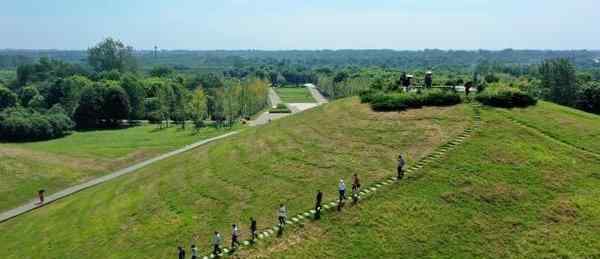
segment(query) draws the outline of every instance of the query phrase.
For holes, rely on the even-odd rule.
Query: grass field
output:
[[[279,88],[274,88],[277,93],[281,98],[282,102],[287,103],[312,103],[316,102],[306,87],[277,87]]]
[[[559,140],[584,149],[590,151],[600,154],[600,116],[593,114],[547,102],[540,102],[537,106],[525,109],[514,109],[507,115],[525,124],[533,127]]]
[[[0,258],[171,258],[175,256],[175,247],[180,244],[188,247],[192,243],[199,245],[202,255],[208,252],[210,234],[218,229],[227,237],[232,223],[242,223],[243,238],[247,237],[247,223],[250,216],[257,217],[259,228],[271,227],[276,220],[275,211],[280,202],[287,203],[291,215],[313,206],[314,190],[323,189],[327,200],[335,196],[338,179],[343,178],[349,181],[352,173],[358,173],[365,184],[394,174],[396,156],[400,152],[405,153],[409,164],[424,156],[471,124],[471,108],[463,105],[441,108],[427,108],[399,113],[375,113],[355,98],[337,101],[260,127],[247,129],[238,135],[154,164],[135,173],[82,192],[0,225]]]
[[[46,141],[12,144],[0,144],[0,198],[0,210],[10,209],[34,198],[38,190],[42,188],[51,193],[75,184],[110,172],[124,167],[131,164],[186,145],[196,141],[224,133],[225,129],[206,128],[195,134],[191,129],[181,130],[173,127],[161,130],[152,125],[146,125],[124,129],[77,132],[63,138]]]
[[[249,258],[596,258],[600,256],[600,161],[537,134],[508,120],[501,110],[486,110],[481,114],[484,121],[479,132],[435,165],[423,169],[397,185],[388,188],[363,203],[340,214],[326,215],[321,222],[311,223],[280,240],[244,252],[241,256]],[[600,137],[582,129],[593,128],[597,121],[589,120],[590,116],[568,108],[542,103],[539,107],[511,111],[510,116],[531,116],[529,123],[538,128],[550,131],[559,138],[571,140],[579,144],[600,143]],[[571,128],[565,124],[558,126],[549,122],[549,118],[564,122],[569,121],[575,125]]]

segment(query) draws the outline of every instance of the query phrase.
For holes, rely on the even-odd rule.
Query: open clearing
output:
[[[277,87],[279,88],[274,88],[277,93],[281,99],[285,103],[316,103],[312,95],[309,90],[305,87]]]
[[[168,151],[176,149],[199,140],[219,135],[229,130],[227,129],[204,128],[197,133],[193,133],[192,129],[184,130],[173,127],[166,129],[158,129],[154,124],[123,129],[76,132],[63,138],[46,141],[23,143],[0,144],[0,198],[0,211],[8,210],[36,197],[37,190],[44,189],[50,194],[67,187],[105,174]]]
[[[227,234],[232,223],[242,223],[243,238],[247,237],[247,223],[250,216],[257,217],[259,229],[272,226],[275,221],[275,210],[280,202],[287,203],[291,215],[312,207],[314,191],[322,189],[327,199],[334,198],[338,179],[343,178],[349,181],[352,173],[359,173],[365,184],[394,174],[395,158],[399,152],[406,154],[409,164],[431,152],[434,148],[463,131],[471,122],[471,108],[465,105],[443,108],[427,108],[400,113],[374,113],[367,105],[359,103],[357,97],[334,102],[260,127],[250,128],[235,136],[157,163],[132,174],[82,192],[30,213],[0,224],[0,258],[71,258],[75,257],[96,258],[172,258],[175,246],[196,243],[205,255],[208,249],[210,235],[215,229]]]

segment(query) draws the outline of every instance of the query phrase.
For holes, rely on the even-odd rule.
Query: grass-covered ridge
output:
[[[92,178],[97,177],[139,161],[144,160],[165,152],[179,148],[191,143],[227,132],[227,129],[205,128],[196,133],[191,129],[184,130],[174,127],[166,129],[157,129],[153,124],[122,129],[75,132],[63,138],[45,141],[5,144],[0,144],[0,198],[0,211],[8,210],[36,197],[38,189],[46,189],[49,194],[62,189]]]
[[[269,246],[247,251],[243,256],[250,258],[485,258],[594,258],[600,255],[600,190],[600,161],[541,135],[535,131],[511,122],[504,113],[517,117],[543,113],[547,116],[529,122],[535,127],[552,129],[555,136],[566,139],[580,136],[588,141],[599,143],[600,139],[577,128],[569,129],[564,123],[558,127],[549,127],[546,118],[555,117],[565,121],[577,121],[580,127],[593,127],[596,122],[572,109],[544,103],[538,106],[520,110],[485,109],[482,113],[483,125],[470,139],[450,153],[438,163],[424,168],[395,186],[384,189],[355,208],[351,208],[340,214],[327,214],[321,222],[311,223]]]
[[[247,238],[247,225],[250,215],[258,219],[259,229],[272,226],[275,221],[275,210],[281,201],[287,204],[291,214],[303,211],[313,206],[314,191],[322,189],[327,200],[335,196],[337,182],[341,177],[349,181],[352,173],[359,173],[365,184],[394,174],[395,158],[399,152],[405,153],[409,163],[424,156],[471,124],[471,108],[464,105],[442,108],[426,108],[399,113],[375,113],[365,104],[360,104],[357,98],[341,100],[256,128],[246,130],[236,136],[157,163],[135,173],[78,194],[0,225],[0,232],[8,234],[0,236],[0,258],[42,257],[47,258],[67,258],[79,256],[90,258],[129,258],[133,257],[166,258],[172,257],[176,245],[182,244],[188,247],[191,242],[199,245],[203,255],[208,251],[211,231],[220,230],[227,237],[232,223],[242,223],[242,237]]]

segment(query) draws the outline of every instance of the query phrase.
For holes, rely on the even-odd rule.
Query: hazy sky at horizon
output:
[[[452,49],[600,49],[600,0],[505,0],[501,1],[485,0],[369,0],[305,0],[301,1],[283,0],[222,0],[218,1],[186,0],[161,1],[157,0],[105,0],[101,1],[71,0],[20,0],[3,3],[0,12],[0,48],[39,49],[85,49],[107,37],[117,38],[137,49],[150,49],[156,45],[162,49],[372,49],[380,48],[397,49],[422,49],[429,48]]]

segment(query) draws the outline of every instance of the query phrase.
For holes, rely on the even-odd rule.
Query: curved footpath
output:
[[[460,145],[476,131],[481,126],[480,104],[471,104],[474,111],[473,119],[474,119],[473,125],[467,128],[460,134],[453,139],[442,145],[428,155],[422,158],[415,164],[407,168],[405,172],[405,177],[409,177],[416,172],[428,165],[434,163],[444,156],[448,152]],[[359,193],[359,200],[363,200],[371,196],[382,188],[392,186],[397,181],[395,176],[390,177],[364,187]],[[312,219],[316,212],[313,208],[294,216],[285,222],[289,229],[297,225],[302,225],[304,221]],[[276,236],[280,228],[277,224],[272,227],[259,233],[257,241],[267,239]],[[210,254],[202,257],[204,259],[227,256],[231,255],[236,251],[232,251],[224,247],[219,255]],[[328,202],[323,202],[323,209],[322,214],[336,208],[338,203],[336,199]],[[250,240],[246,240],[241,243],[238,250],[253,246]]]
[[[229,133],[197,142],[159,156],[133,165],[87,182],[73,186],[45,197],[45,204],[39,204],[37,199],[29,202],[19,207],[0,213],[0,223],[51,203],[58,200],[66,197],[83,190],[100,184],[124,175],[130,174],[141,168],[165,159],[213,142],[239,133],[237,130]]]

